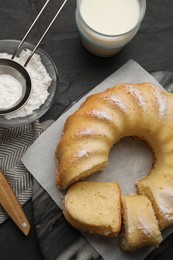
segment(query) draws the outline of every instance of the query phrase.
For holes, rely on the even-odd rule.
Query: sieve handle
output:
[[[52,25],[55,21],[57,17],[63,8],[67,1],[68,0],[65,0],[59,9],[58,12],[57,12],[52,20],[43,34],[33,50],[26,61],[24,65],[25,68],[32,57],[39,45],[43,39],[46,35]]]
[[[24,67],[26,67],[30,60],[40,44],[43,39],[46,35],[52,25],[55,21],[57,17],[63,8],[67,1],[68,0],[65,0],[61,6],[58,11],[55,15],[45,31],[34,48],[30,54],[24,65]],[[11,59],[15,59],[14,58],[28,35],[35,24],[39,18],[46,7],[50,0],[47,0],[46,2],[37,16],[32,24],[23,38],[17,47],[12,56]]]
[[[22,45],[25,40],[34,26],[37,21],[46,7],[50,0],[47,0],[43,7],[42,8],[32,24],[26,33],[23,38],[20,42],[16,49],[15,50],[11,58],[11,59],[15,59],[14,58]]]

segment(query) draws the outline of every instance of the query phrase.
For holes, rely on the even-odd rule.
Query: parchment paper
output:
[[[56,188],[55,181],[56,164],[55,163],[55,153],[56,147],[60,139],[64,123],[67,117],[74,112],[85,99],[90,94],[102,91],[118,83],[133,83],[150,82],[160,87],[161,87],[157,81],[138,64],[132,60],[131,60],[123,66],[100,84],[65,113],[38,138],[34,144],[32,144],[22,158],[22,161],[27,168],[36,179],[50,195],[58,206],[62,207],[62,197],[64,194]],[[135,192],[135,182],[139,179],[146,175],[151,167],[152,159],[152,155],[148,148],[143,142],[129,138],[123,138],[118,144],[113,147],[110,154],[109,165],[104,171],[95,175],[87,180],[108,181],[116,181],[120,184],[123,194],[127,194]],[[131,259],[138,260],[142,260],[153,248],[148,247],[137,251],[133,253],[125,253],[120,248],[118,238],[112,239],[96,236],[92,234],[84,233],[84,235],[91,244],[100,254],[105,260],[127,260]],[[173,228],[169,228],[163,235],[164,237],[173,232]]]

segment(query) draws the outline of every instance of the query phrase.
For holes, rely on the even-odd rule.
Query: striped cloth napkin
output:
[[[22,206],[32,197],[32,177],[28,170],[24,166],[20,159],[27,149],[37,138],[37,137],[53,123],[53,120],[49,120],[39,124],[39,121],[35,121],[34,123],[26,125],[10,127],[0,127],[0,168],[2,169],[19,201]],[[0,205],[0,224],[4,222],[8,217],[8,216]]]

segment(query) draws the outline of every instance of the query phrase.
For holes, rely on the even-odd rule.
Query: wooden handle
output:
[[[30,225],[26,217],[24,212],[19,203],[12,189],[4,175],[2,171],[0,169],[0,203],[10,217],[15,223],[22,232],[27,236],[29,232],[30,228]]]

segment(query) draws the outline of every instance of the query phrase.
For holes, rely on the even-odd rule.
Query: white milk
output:
[[[141,22],[145,13],[146,5],[146,0],[77,0],[76,21],[79,32],[81,36],[82,41],[84,45],[90,52],[99,56],[111,56],[117,53],[134,37],[138,30]]]
[[[82,0],[80,8],[81,14],[86,23],[92,28],[98,32],[105,34],[111,35],[115,35],[124,33],[130,30],[138,23],[140,12],[140,8],[139,1],[137,0]]]

